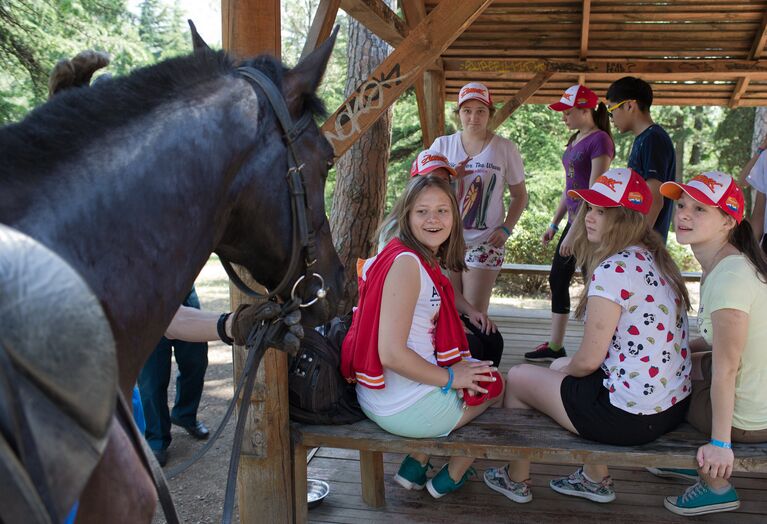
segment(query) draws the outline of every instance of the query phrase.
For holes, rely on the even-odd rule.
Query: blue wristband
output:
[[[732,449],[732,445],[730,442],[726,442],[714,439],[711,439],[710,444],[716,447],[722,448],[725,449]]]
[[[549,226],[547,226],[555,232],[557,232],[559,228],[557,227],[559,226],[552,222],[551,224],[550,222]]]
[[[451,367],[446,368],[449,374],[449,378],[447,384],[441,388],[441,390],[443,394],[447,394],[450,390],[454,379],[454,373]]]
[[[510,230],[504,225],[500,226],[500,228],[505,232],[507,236],[510,236]]]

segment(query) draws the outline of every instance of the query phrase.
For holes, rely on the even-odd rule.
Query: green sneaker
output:
[[[739,508],[739,498],[734,488],[731,484],[725,493],[719,494],[715,493],[706,483],[701,480],[686,490],[682,496],[666,497],[664,501],[664,506],[670,511],[679,515],[692,516],[718,512],[731,511]]]
[[[693,469],[667,468],[663,468],[647,467],[646,470],[656,476],[663,478],[673,478],[697,482],[699,478],[697,470]]]
[[[422,490],[425,486],[427,481],[426,472],[433,467],[428,461],[426,465],[421,465],[418,461],[407,455],[401,464],[397,474],[394,476],[394,480],[402,487],[409,490]]]
[[[460,488],[471,475],[477,475],[474,469],[470,467],[464,474],[458,482],[454,482],[450,476],[448,470],[448,466],[446,463],[441,470],[431,479],[427,482],[426,487],[429,493],[435,498],[440,498],[443,496]]]

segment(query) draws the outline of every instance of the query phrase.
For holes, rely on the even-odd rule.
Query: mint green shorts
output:
[[[393,434],[409,438],[430,438],[447,436],[456,426],[464,413],[463,402],[458,396],[456,390],[451,390],[446,394],[442,392],[440,388],[435,389],[401,412],[386,416],[378,416],[363,409],[366,416],[386,431]]]

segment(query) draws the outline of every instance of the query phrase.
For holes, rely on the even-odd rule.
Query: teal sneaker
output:
[[[550,481],[550,487],[555,491],[565,495],[583,498],[600,503],[608,503],[614,500],[616,497],[611,477],[607,476],[600,482],[594,482],[586,478],[581,467],[576,472],[565,478],[555,479]]]
[[[701,515],[718,512],[731,511],[739,508],[739,498],[734,488],[731,484],[725,493],[719,494],[715,493],[706,483],[701,480],[686,490],[683,495],[665,498],[664,505],[668,510],[678,515],[691,516]]]
[[[407,455],[401,464],[397,474],[394,476],[394,480],[401,486],[409,490],[421,490],[425,487],[427,480],[426,472],[433,467],[428,461],[426,465],[421,465],[418,461]]]
[[[693,482],[697,482],[699,478],[697,470],[693,469],[667,468],[663,468],[647,467],[646,470],[656,476],[663,478],[673,478],[685,480]]]
[[[448,466],[446,463],[441,470],[431,479],[427,482],[426,487],[429,493],[435,498],[440,498],[460,488],[470,476],[477,474],[474,469],[470,467],[464,474],[458,482],[454,482],[450,476],[448,470]]]

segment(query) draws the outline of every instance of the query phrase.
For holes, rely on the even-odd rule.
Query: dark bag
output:
[[[289,391],[290,419],[296,422],[308,424],[347,424],[362,420],[365,416],[358,403],[354,385],[347,383],[340,372],[341,345],[351,322],[351,314],[346,317],[333,319],[324,329],[326,336],[315,330],[307,330],[303,339],[298,354],[290,359],[288,378]]]

